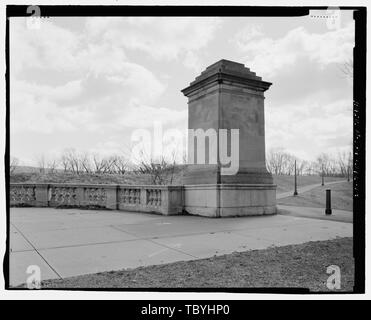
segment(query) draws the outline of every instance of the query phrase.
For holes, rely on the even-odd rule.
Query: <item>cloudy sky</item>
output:
[[[128,150],[133,130],[143,128],[152,130],[154,122],[161,122],[165,129],[185,129],[187,125],[187,100],[180,91],[209,65],[221,59],[233,60],[244,64],[273,85],[266,93],[265,103],[267,148],[281,147],[301,158],[312,160],[321,152],[335,152],[350,148],[352,141],[352,83],[341,71],[339,66],[352,59],[352,49],[354,45],[354,23],[350,12],[342,12],[339,28],[329,28],[324,19],[306,17],[290,18],[236,18],[179,18],[138,17],[128,18],[55,18],[43,19],[39,29],[28,28],[25,18],[11,18],[10,27],[10,127],[11,155],[18,158],[26,165],[34,164],[40,154],[50,157],[58,156],[64,149],[72,147],[82,152],[119,153]]]

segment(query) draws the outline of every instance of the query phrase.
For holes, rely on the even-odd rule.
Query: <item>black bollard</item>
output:
[[[328,189],[326,191],[326,208],[325,213],[326,215],[330,215],[332,214],[331,203],[331,191],[332,190]]]

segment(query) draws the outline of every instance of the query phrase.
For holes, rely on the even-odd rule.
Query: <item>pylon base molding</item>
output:
[[[270,184],[203,184],[201,185],[184,185],[184,207],[186,212],[190,214],[211,217],[223,217],[244,216],[267,215],[277,214],[276,199],[276,185]]]

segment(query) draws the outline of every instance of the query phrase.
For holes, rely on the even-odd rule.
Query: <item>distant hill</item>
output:
[[[14,174],[27,173],[39,173],[41,169],[40,167],[28,166],[16,166],[15,171],[14,169]],[[46,168],[44,169],[46,173],[50,172],[50,169]],[[64,170],[58,169],[54,169],[54,171],[61,172]]]
[[[39,172],[39,168],[38,167],[28,166],[16,166],[14,172],[15,174],[24,173],[30,173]]]

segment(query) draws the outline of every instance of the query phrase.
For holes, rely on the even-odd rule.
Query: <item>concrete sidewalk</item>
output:
[[[28,265],[40,266],[42,279],[61,278],[91,273],[180,261],[191,260],[253,249],[263,249],[273,246],[280,246],[318,240],[326,240],[338,237],[351,237],[353,226],[349,223],[282,215],[214,219],[194,216],[163,216],[150,214],[116,211],[40,208],[10,208],[10,284],[14,286],[26,282]]]

